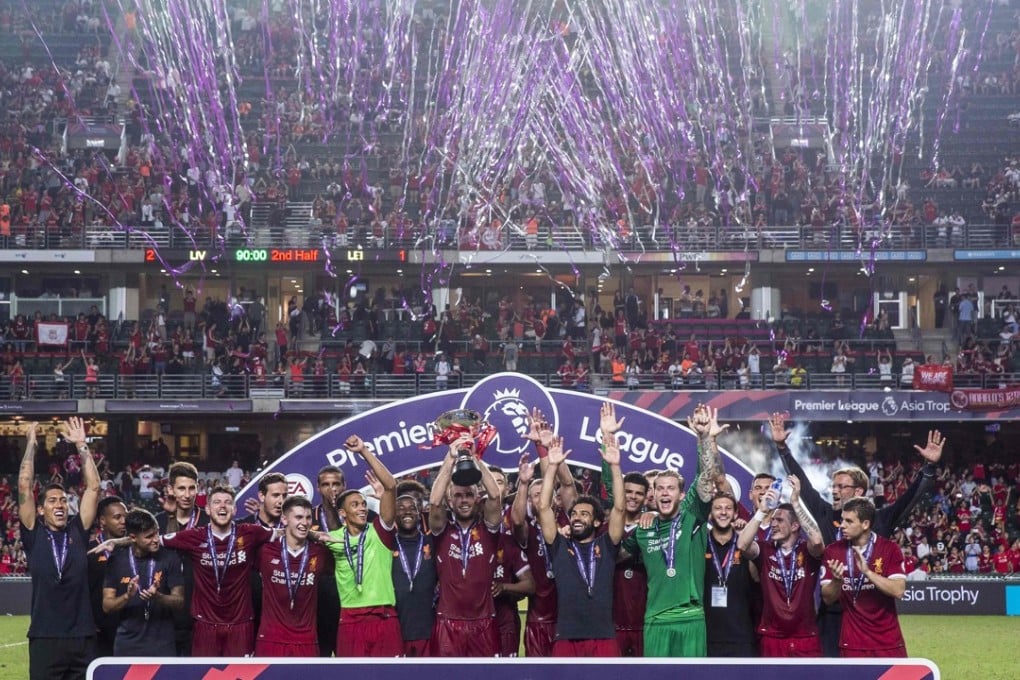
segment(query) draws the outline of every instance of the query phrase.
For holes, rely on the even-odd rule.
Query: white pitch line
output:
[[[24,641],[20,642],[12,643],[0,645],[0,649],[4,649],[18,646],[27,645],[29,641]]]

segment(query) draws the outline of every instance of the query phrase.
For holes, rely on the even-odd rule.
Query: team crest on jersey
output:
[[[874,565],[872,569],[877,574],[881,575],[883,571],[883,558],[879,557],[874,560]]]
[[[488,448],[501,456],[512,456],[517,458],[532,445],[524,436],[528,433],[530,410],[533,406],[540,410],[555,431],[558,423],[558,414],[556,404],[543,386],[532,378],[519,374],[490,376],[478,383],[465,398],[462,406],[482,413],[485,420],[496,428],[498,434]]]

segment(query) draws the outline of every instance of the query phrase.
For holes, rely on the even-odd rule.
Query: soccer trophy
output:
[[[434,422],[434,444],[452,444],[464,435],[470,436],[472,444],[465,443],[458,451],[451,477],[454,484],[461,486],[470,486],[481,482],[481,473],[475,457],[480,458],[485,448],[492,440],[497,432],[477,411],[466,409],[456,409],[441,414]]]

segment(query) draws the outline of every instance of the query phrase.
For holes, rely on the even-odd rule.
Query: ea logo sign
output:
[[[309,480],[306,476],[296,473],[290,473],[286,475],[286,479],[288,486],[288,496],[299,495],[311,500],[314,492],[314,488]]]

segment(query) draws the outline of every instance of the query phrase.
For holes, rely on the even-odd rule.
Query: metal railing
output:
[[[0,380],[0,401],[28,399],[152,399],[175,400],[223,398],[364,399],[392,400],[475,385],[491,373],[471,373],[449,375],[445,383],[432,372],[409,374],[370,373],[342,379],[340,375],[306,376],[296,380],[287,374],[266,376],[194,374],[180,375],[101,375],[95,383],[87,383],[84,376],[68,375],[61,382],[52,375],[29,375],[13,381],[7,376]],[[750,375],[745,385],[735,373],[697,374],[674,378],[666,374],[642,374],[629,381],[629,376],[594,373],[580,386],[572,379],[565,381],[556,373],[528,373],[545,386],[600,392],[611,390],[726,390],[745,389],[760,390],[789,389],[816,390],[908,390],[897,373],[886,380],[876,373],[806,373],[800,376],[773,372]],[[994,389],[1020,381],[1020,374],[958,374],[953,377],[954,387]]]
[[[172,249],[266,247],[347,247],[382,250],[390,248],[527,250],[527,245],[523,231],[504,227],[498,235],[471,233],[448,233],[437,228],[427,230],[418,225],[398,231],[391,229],[380,239],[365,225],[350,228],[346,234],[338,234],[328,226],[296,226],[292,220],[275,226],[256,219],[248,230],[230,227],[215,231],[201,229],[190,233],[173,226],[88,226],[82,231],[37,229],[0,238],[0,249],[139,249],[151,247]],[[851,251],[862,250],[862,258],[867,258],[873,244],[879,250],[905,250],[939,248],[1008,248],[1020,246],[1020,234],[1014,234],[1011,227],[991,224],[969,224],[960,229],[943,229],[932,224],[914,228],[895,226],[885,231],[858,231],[855,227],[769,226],[765,227],[638,225],[631,234],[623,234],[613,240],[613,247],[625,251],[732,251],[748,249]],[[573,227],[554,227],[551,231],[543,225],[534,250],[599,249],[604,245],[589,233]]]

